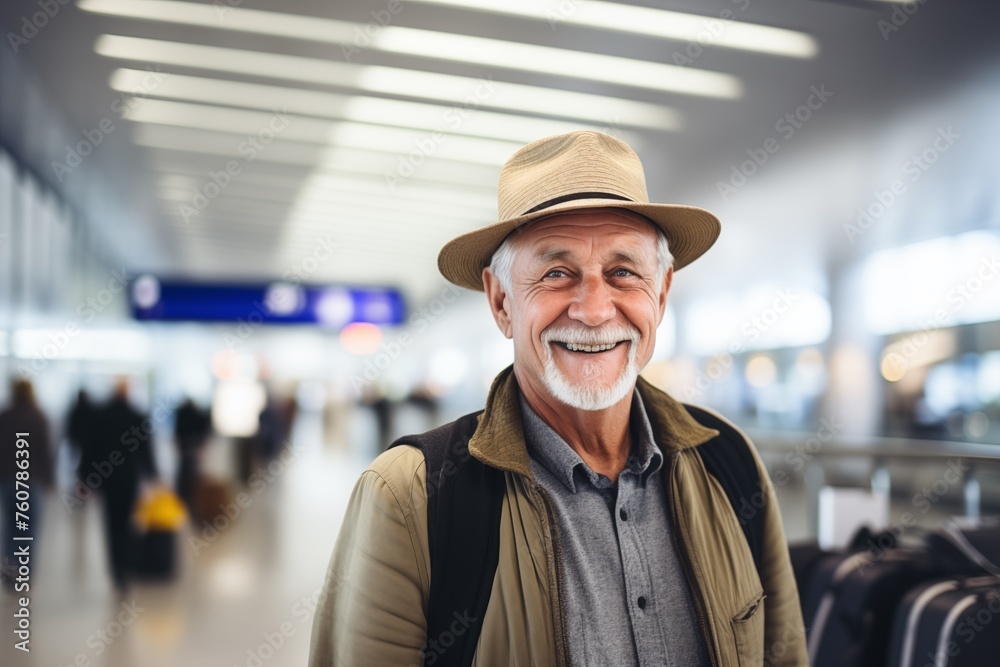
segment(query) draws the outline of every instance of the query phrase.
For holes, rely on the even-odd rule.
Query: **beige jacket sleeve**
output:
[[[770,667],[800,667],[808,665],[807,642],[798,593],[775,491],[767,471],[756,451],[751,444],[759,468],[764,502],[762,509],[765,513],[763,530],[764,536],[761,558],[761,578],[765,596],[765,645],[764,664]]]
[[[427,537],[425,473],[424,457],[418,449],[403,446],[392,449],[379,456],[361,476],[354,489],[336,543],[314,619],[309,660],[309,667],[376,665],[424,665],[423,650],[426,633],[425,608],[429,587],[429,557]]]

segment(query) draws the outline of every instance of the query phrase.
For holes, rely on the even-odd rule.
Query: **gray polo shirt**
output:
[[[708,664],[706,649],[682,563],[673,542],[666,485],[662,472],[664,457],[656,443],[639,394],[635,390],[631,411],[631,453],[616,485],[607,477],[591,470],[578,454],[529,407],[522,394],[520,398],[524,429],[533,475],[553,502],[565,586],[560,589],[565,611],[571,664],[600,666],[657,665],[699,666]]]

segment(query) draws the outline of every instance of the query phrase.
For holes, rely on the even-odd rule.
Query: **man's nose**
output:
[[[607,284],[602,275],[591,275],[583,278],[578,287],[578,292],[570,305],[568,312],[569,317],[586,325],[593,327],[598,326],[614,318],[616,314],[616,308],[612,297],[611,288]]]

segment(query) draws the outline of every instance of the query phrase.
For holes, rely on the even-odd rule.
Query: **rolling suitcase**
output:
[[[825,558],[829,556],[830,552],[823,549],[815,541],[789,545],[789,554],[792,568],[799,594],[800,602],[804,613],[804,592],[816,568]]]
[[[995,520],[972,524],[951,520],[941,533],[928,535],[926,541],[928,547],[954,576],[925,583],[909,592],[898,609],[893,624],[888,665],[892,667],[975,667],[1000,663],[1000,624],[993,624],[1000,613],[1000,568],[996,564],[1000,559],[1000,525]]]
[[[837,565],[807,627],[807,638],[810,663],[813,667],[882,667],[886,662],[894,612],[901,600],[914,586],[943,574],[940,564],[929,552],[921,549],[895,548],[883,551],[878,559],[865,552],[852,554]]]
[[[196,485],[195,498],[195,514],[201,521],[199,528],[205,529],[211,526],[217,526],[220,519],[228,521],[225,515],[225,508],[234,502],[234,497],[230,487],[225,481],[209,477],[201,477]]]
[[[798,589],[805,627],[809,630],[813,627],[816,614],[825,596],[833,585],[839,568],[843,574],[853,567],[857,567],[871,559],[870,550],[873,546],[879,549],[893,549],[896,545],[896,537],[892,532],[873,533],[866,527],[861,527],[844,550],[822,550],[815,542],[790,547],[790,555]],[[851,565],[841,567],[846,560],[851,560]]]
[[[1000,575],[971,578],[956,578],[933,581],[919,586],[906,595],[896,615],[892,632],[890,658],[887,664],[891,667],[975,667],[1000,664]]]
[[[173,579],[177,570],[177,562],[176,531],[166,530],[149,530],[138,537],[135,561],[133,571],[138,579],[149,581],[165,581]]]
[[[177,533],[187,519],[184,507],[179,498],[170,490],[162,486],[150,490],[139,500],[133,520],[142,532],[137,538],[135,559],[133,565],[134,574],[140,579],[161,581],[172,579],[177,572]]]

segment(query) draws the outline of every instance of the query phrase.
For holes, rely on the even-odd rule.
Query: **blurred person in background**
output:
[[[5,586],[11,587],[13,583],[12,574],[16,569],[14,560],[15,536],[36,538],[32,542],[31,550],[33,562],[37,562],[37,539],[42,518],[44,495],[54,488],[54,470],[49,428],[46,418],[36,403],[33,386],[28,379],[19,379],[11,383],[11,402],[0,413],[0,523],[3,527],[2,535],[3,543],[0,549],[0,572]],[[29,517],[27,530],[18,530],[15,526],[15,513],[17,509],[17,473],[25,471],[17,463],[23,460],[28,461],[27,474],[21,476],[29,491],[28,510],[22,513]],[[17,456],[18,449],[16,445],[19,433],[25,434],[24,438],[29,443],[27,456]]]
[[[261,466],[265,466],[280,453],[284,441],[285,427],[278,409],[275,404],[275,399],[269,387],[265,384],[264,400],[256,419],[256,429],[251,435],[236,437],[234,452],[237,477],[243,486],[247,486],[252,476]]]
[[[407,396],[406,401],[411,404],[420,409],[426,414],[430,424],[435,424],[439,423],[440,407],[440,401],[437,395],[426,385],[421,385],[416,388]]]
[[[291,439],[294,426],[299,410],[297,394],[297,388],[294,388],[285,395],[277,400],[277,411],[281,433],[279,452]]]
[[[258,417],[258,429],[256,437],[256,448],[258,456],[258,465],[265,465],[271,461],[281,452],[287,433],[287,425],[284,419],[285,405],[279,405],[279,400],[266,384],[265,402]]]
[[[381,388],[376,387],[369,390],[362,396],[362,401],[371,411],[375,419],[377,438],[376,446],[378,451],[382,451],[389,443],[389,439],[393,431],[395,404],[384,392]]]
[[[734,426],[713,412],[680,403],[637,376],[651,358],[674,272],[701,256],[718,238],[720,223],[710,212],[687,206],[649,203],[641,162],[630,146],[604,133],[581,131],[539,140],[519,150],[501,170],[499,193],[500,222],[453,239],[440,252],[438,266],[451,283],[485,292],[497,326],[514,344],[514,364],[495,379],[484,410],[428,432],[399,439],[365,471],[354,489],[334,551],[313,626],[311,666],[372,664],[503,665],[806,665],[802,615],[774,490],[753,445]]]
[[[97,422],[97,407],[94,403],[85,389],[81,388],[67,418],[67,436],[71,447],[75,449],[82,458],[82,452],[90,449]]]
[[[85,450],[78,470],[79,480],[102,497],[107,549],[113,584],[120,593],[127,588],[134,565],[137,535],[132,520],[142,481],[155,479],[157,474],[151,446],[152,430],[146,416],[131,405],[128,398],[129,386],[127,378],[119,377],[116,382],[112,398],[99,410],[92,446],[89,451]]]
[[[83,480],[89,471],[84,469],[84,461],[93,460],[93,450],[99,422],[99,408],[91,398],[85,389],[80,388],[75,401],[67,417],[66,424],[66,431],[69,447],[74,453],[77,464],[76,474],[78,484],[82,484]],[[89,493],[77,494],[77,497],[89,498]]]
[[[200,408],[191,398],[186,398],[176,410],[174,436],[179,455],[179,462],[176,483],[177,493],[195,520],[199,519],[198,505],[195,501],[202,453],[212,429],[211,412]]]

